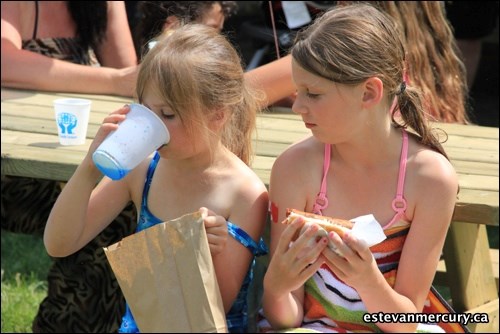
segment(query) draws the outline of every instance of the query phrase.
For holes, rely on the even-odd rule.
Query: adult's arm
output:
[[[25,89],[30,89],[65,92],[93,93],[132,96],[134,91],[137,72],[137,65],[121,69],[105,67],[94,67],[76,64],[55,59],[22,49],[22,40],[20,32],[21,22],[21,14],[20,5],[16,2],[1,2],[1,76],[2,86]]]
[[[251,70],[245,73],[246,80],[254,87],[261,90],[266,94],[266,98],[263,104],[263,107],[273,104],[278,101],[291,95],[295,90],[295,86],[292,79],[291,68],[291,56],[288,55],[279,59]]]
[[[98,57],[102,65],[106,67],[121,68],[132,66],[137,64],[137,58],[129,25],[127,19],[126,9],[123,1],[108,1],[108,15],[106,35],[104,40],[96,51]]]

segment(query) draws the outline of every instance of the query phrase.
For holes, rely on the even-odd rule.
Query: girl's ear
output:
[[[219,110],[215,112],[209,117],[209,120],[213,127],[218,130],[219,129],[221,129],[224,125],[227,119],[227,117],[226,113],[222,110]]]
[[[383,96],[384,86],[382,81],[377,77],[371,77],[365,81],[364,85],[364,89],[362,101],[363,107],[368,108],[372,107],[377,104],[382,100]]]

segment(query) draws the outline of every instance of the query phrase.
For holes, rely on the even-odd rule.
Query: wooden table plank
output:
[[[51,148],[44,148],[31,146],[19,145],[7,143],[2,143],[1,164],[1,174],[53,180],[62,181],[67,181],[72,175],[77,167],[85,156],[85,152],[80,152],[76,151],[71,154],[66,150],[59,150]],[[12,153],[3,153],[7,151]]]
[[[66,94],[2,89],[2,151],[8,153],[2,156],[2,173],[17,175],[30,175],[46,178],[68,178],[84,156],[90,143],[106,115],[132,100],[127,98],[102,95]],[[498,224],[498,218],[491,218],[498,214],[498,164],[499,160],[498,139],[498,128],[492,128],[464,125],[435,123],[434,125],[447,131],[448,137],[444,145],[459,176],[461,191],[458,198],[460,203],[469,206],[457,208],[456,215],[471,220],[470,211],[474,215],[484,211],[484,216]],[[268,184],[270,171],[275,158],[291,144],[310,135],[310,131],[306,129],[300,117],[285,108],[259,114],[257,120],[257,131],[254,135],[254,150],[257,155],[254,159],[253,168],[266,184]],[[64,147],[58,144],[56,123],[54,119],[53,100],[60,97],[70,97],[87,98],[93,101],[86,145],[70,147]],[[477,205],[477,210],[472,209]]]
[[[494,146],[498,138],[498,128],[481,127],[481,136],[478,135],[477,127],[473,127],[464,125],[456,125],[452,128],[447,124],[438,124],[448,131],[447,141],[444,145],[448,147],[477,148],[495,150],[498,152],[498,146]],[[290,115],[294,118],[279,119],[270,119],[265,113],[258,116],[257,122],[258,128],[257,137],[266,140],[273,135],[278,141],[285,140],[284,142],[290,143],[310,134],[309,130],[305,128],[302,122],[297,115]],[[53,113],[47,114],[46,111],[48,107],[52,109],[52,105],[40,104],[21,104],[14,101],[3,101],[2,106],[5,110],[1,114],[15,117],[41,119],[47,119],[54,122],[54,118]],[[97,103],[92,110],[90,121],[91,123],[100,124],[104,116],[119,107],[116,102],[111,102],[110,101]]]
[[[477,163],[480,167],[484,164],[489,164],[496,165],[498,171],[498,165],[499,159],[498,150],[483,150],[479,149],[473,150],[467,148],[453,147],[445,147],[446,151],[450,158],[453,165],[457,167],[465,164],[455,164],[455,162],[469,162],[469,167]],[[254,142],[254,149],[262,155],[271,156],[276,157],[288,147],[291,143],[284,142],[287,140],[281,140],[273,138],[266,139],[259,135],[258,136],[258,140]],[[297,138],[301,139],[304,137],[299,137]]]
[[[467,125],[448,123],[431,123],[431,127],[434,129],[441,129],[445,131],[449,134],[453,134],[471,137],[482,138],[499,139],[499,128],[493,127],[483,127],[485,126],[478,127],[472,124],[471,125]],[[259,128],[273,128],[273,124],[278,124],[275,122],[279,121],[280,126],[284,125],[286,129],[297,129],[301,126],[297,125],[298,122],[304,128],[301,117],[291,112],[274,113],[270,112],[260,113],[258,123]]]
[[[306,136],[310,135],[310,131],[304,127],[302,123],[290,126],[290,120],[277,120],[271,122],[273,126],[265,126],[263,125],[258,127],[257,138],[264,140],[273,139],[276,141],[290,143],[294,142]],[[498,152],[498,138],[490,137],[478,137],[469,135],[466,133],[460,133],[452,134],[450,133],[446,136],[439,136],[440,140],[447,140],[442,144],[446,148],[451,147],[464,148],[468,149],[472,148],[476,149],[487,150]]]
[[[72,174],[85,155],[90,144],[91,140],[87,139],[86,144],[77,146],[63,146],[58,143],[57,135],[49,134],[24,133],[18,131],[2,130],[2,151],[15,152],[7,155],[2,155],[2,173],[21,176],[33,176],[46,179],[67,180]],[[458,203],[454,218],[461,221],[486,221],[491,222],[498,221],[498,173],[494,179],[489,176],[461,174],[458,168],[459,178],[462,189],[458,196]],[[268,155],[264,154],[257,148],[257,156],[254,160],[253,168],[262,180],[268,185],[271,168],[275,158],[272,154]],[[52,162],[58,159],[64,163],[60,164]],[[476,205],[481,206],[474,210],[470,205]],[[262,147],[264,143],[258,142],[257,146]],[[274,149],[278,152],[282,150],[278,148]],[[280,144],[284,149],[286,144]],[[489,170],[496,170],[493,166]],[[493,163],[488,165],[495,166]]]
[[[491,139],[450,136],[450,140],[446,142],[444,147],[452,160],[463,161],[493,163],[498,164],[499,160],[498,147],[498,140]],[[26,131],[34,133],[56,134],[57,130],[55,120],[47,117],[36,116],[43,114],[43,108],[37,107],[41,109],[32,111],[23,117],[19,116],[25,114],[13,115],[11,111],[2,113],[1,120],[3,129],[18,131]],[[310,133],[283,131],[275,131],[268,129],[258,129],[254,137],[256,141],[255,147],[265,155],[276,156],[284,150],[289,145],[308,136]],[[98,129],[101,124],[105,114],[95,113],[91,113],[87,134],[87,138],[93,138]]]
[[[6,129],[2,130],[3,142],[7,143],[47,147],[78,150],[87,151],[88,144],[84,146],[69,146],[65,147],[58,144],[55,122],[38,122],[32,119],[17,122],[11,127],[5,126]],[[481,157],[480,155],[475,162],[467,161],[453,160],[458,174],[464,174],[461,183],[464,187],[474,189],[490,189],[499,190],[495,186],[495,182],[491,182],[490,176],[498,176],[498,171],[497,164],[491,161],[487,162],[477,162]],[[261,140],[259,141],[254,141],[254,147],[255,153],[259,156],[265,156],[274,158],[289,146],[284,143],[277,143]],[[15,131],[27,127],[39,127],[38,131],[27,132]],[[88,138],[92,138],[100,125],[95,125],[89,132]],[[5,118],[10,124],[14,123],[6,117]],[[482,184],[486,185],[483,187],[479,186]],[[7,130],[12,127],[14,130]]]
[[[2,125],[2,129],[21,132],[22,133],[47,134],[57,136],[57,127],[55,119],[51,120],[47,119],[22,117],[7,115],[2,114],[1,119]],[[105,115],[100,115],[96,116],[95,114],[90,117],[86,138],[93,138],[100,126]]]
[[[481,162],[471,161],[466,161],[452,160],[452,164],[458,173],[463,173],[477,175],[482,175],[499,176],[499,171],[498,164],[494,163]]]

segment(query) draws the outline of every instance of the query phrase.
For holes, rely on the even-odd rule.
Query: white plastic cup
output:
[[[61,145],[80,145],[85,144],[91,106],[91,100],[74,98],[63,98],[61,99],[57,99],[53,101],[55,113],[55,117],[58,133],[59,141]]]
[[[109,134],[93,154],[92,158],[98,169],[105,175],[114,180],[120,180],[158,148],[169,142],[170,136],[167,127],[163,122],[154,112],[142,105],[138,104],[130,104],[130,110],[124,121],[120,123],[119,128]]]

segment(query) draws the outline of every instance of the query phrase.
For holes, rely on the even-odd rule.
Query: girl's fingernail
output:
[[[308,229],[309,233],[312,235],[316,234],[318,230],[318,227],[314,225],[311,225]]]
[[[346,232],[344,235],[344,239],[343,237],[345,243],[348,244],[350,244],[352,240],[351,234],[350,232]]]

